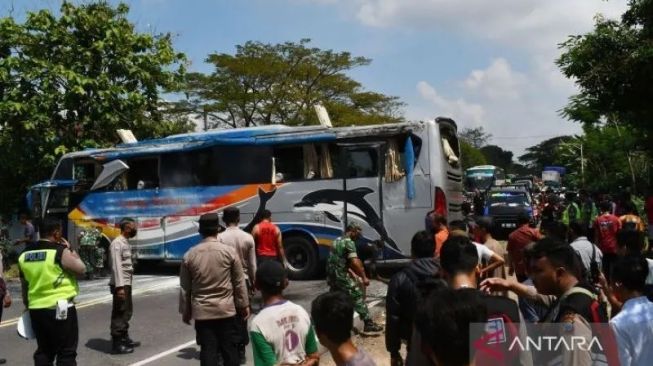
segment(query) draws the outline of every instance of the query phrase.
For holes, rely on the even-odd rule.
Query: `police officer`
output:
[[[364,332],[369,333],[380,332],[383,328],[373,322],[367,306],[364,301],[363,291],[351,274],[352,273],[361,279],[363,286],[367,287],[369,284],[369,280],[366,275],[362,262],[359,258],[356,249],[355,240],[361,237],[362,228],[356,223],[350,222],[346,229],[345,235],[335,240],[333,243],[330,254],[327,260],[327,281],[332,291],[342,291],[348,294],[354,304],[355,311],[357,312],[364,323]]]
[[[71,251],[69,243],[62,237],[62,227],[60,221],[46,220],[41,227],[41,234],[42,240],[28,245],[19,257],[18,261],[23,291],[23,301],[30,314],[33,330],[37,340],[38,347],[34,354],[34,362],[35,366],[46,365],[52,365],[56,359],[57,365],[76,365],[78,337],[78,321],[73,299],[79,293],[76,277],[85,274],[85,266],[77,254]]]
[[[216,365],[221,354],[224,366],[236,366],[240,364],[239,346],[242,341],[241,334],[241,319],[247,320],[250,314],[249,301],[246,284],[241,262],[235,249],[220,242],[218,238],[219,218],[216,213],[209,213],[201,216],[199,220],[199,230],[202,240],[185,254],[180,269],[180,286],[179,309],[184,323],[190,324],[191,320],[195,319],[196,338],[200,347],[200,366]]]
[[[120,223],[121,234],[113,240],[110,246],[110,260],[112,272],[110,282],[110,289],[113,296],[113,304],[111,316],[111,324],[110,329],[113,345],[112,350],[114,354],[123,354],[132,353],[135,347],[139,346],[140,342],[133,341],[128,335],[129,323],[133,313],[132,290],[133,266],[132,261],[131,249],[128,239],[134,238],[137,233],[137,229],[135,221],[129,218],[125,218]]]

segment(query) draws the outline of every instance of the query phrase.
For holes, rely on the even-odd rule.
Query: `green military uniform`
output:
[[[85,264],[87,269],[87,273],[90,274],[104,267],[104,257],[105,249],[97,245],[98,244],[102,235],[100,230],[96,228],[90,228],[84,231],[80,239],[80,244],[79,253],[82,260]]]
[[[354,303],[354,308],[363,321],[371,320],[369,311],[364,301],[362,289],[352,277],[349,273],[349,259],[358,258],[354,241],[346,237],[336,239],[333,243],[330,254],[327,261],[327,281],[332,291],[342,291],[348,294]]]
[[[598,210],[594,202],[590,200],[585,200],[587,201],[582,202],[581,216],[581,220],[588,228],[592,228],[594,222],[598,216]]]

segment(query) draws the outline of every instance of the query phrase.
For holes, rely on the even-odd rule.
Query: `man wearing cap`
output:
[[[250,327],[255,366],[292,365],[300,365],[305,366],[317,364],[319,359],[318,342],[309,314],[300,306],[284,298],[282,292],[288,285],[285,268],[277,261],[267,261],[262,263],[256,274],[256,286],[261,292],[263,299],[264,307],[254,318]]]
[[[109,248],[111,275],[109,286],[113,299],[110,330],[112,339],[112,352],[115,354],[125,354],[132,353],[135,347],[139,346],[140,342],[133,341],[129,336],[128,332],[129,328],[129,322],[133,314],[132,291],[133,264],[132,260],[131,247],[129,243],[129,239],[134,238],[137,233],[137,229],[136,222],[130,218],[124,218],[120,223],[121,234],[112,241]]]
[[[188,324],[194,319],[198,342],[200,346],[200,360],[202,366],[215,365],[220,353],[225,366],[235,366],[240,364],[239,345],[241,341],[238,314],[244,319],[249,318],[249,302],[243,269],[235,249],[219,242],[218,233],[220,228],[218,215],[214,213],[201,215],[199,222],[199,232],[202,237],[201,242],[189,250],[184,256],[180,270],[180,300],[179,309],[184,323]]]
[[[363,292],[354,276],[359,277],[364,287],[369,286],[369,280],[366,275],[362,261],[358,257],[356,249],[355,241],[361,237],[362,229],[358,223],[350,222],[347,227],[344,237],[337,238],[333,243],[330,254],[327,260],[327,281],[332,291],[342,291],[348,294],[352,300],[355,310],[359,315],[364,324],[364,332],[369,333],[379,332],[383,329],[378,325],[373,323],[372,319],[364,299]]]

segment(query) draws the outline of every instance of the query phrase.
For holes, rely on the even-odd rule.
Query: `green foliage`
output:
[[[506,173],[510,173],[510,169],[512,165],[513,152],[508,151],[504,150],[500,147],[495,145],[485,145],[480,150],[484,156],[488,164],[497,166],[503,169]]]
[[[404,120],[399,111],[403,104],[395,97],[363,90],[361,84],[347,76],[344,72],[356,67],[368,65],[371,61],[363,57],[354,57],[349,53],[308,47],[309,40],[303,39],[298,43],[288,42],[274,45],[251,41],[237,47],[234,55],[223,53],[210,54],[206,61],[214,67],[213,74],[190,73],[187,78],[186,91],[188,99],[179,103],[179,108],[206,118],[210,127],[244,127],[273,124],[306,125],[319,123],[313,107],[317,103],[322,103],[328,111],[334,125],[371,124],[397,122]]]
[[[556,152],[561,143],[572,141],[574,138],[571,136],[560,136],[548,139],[538,144],[526,149],[526,153],[519,157],[519,161],[525,165],[530,170],[531,174],[537,175],[539,176],[545,166],[558,165]]]
[[[492,138],[492,134],[485,131],[484,127],[480,126],[475,128],[465,128],[459,132],[459,137],[467,142],[472,146],[477,149],[479,149],[485,145]]]
[[[461,164],[463,171],[471,167],[480,165],[484,165],[487,163],[485,157],[478,148],[476,148],[469,143],[465,140],[461,138],[460,143]]]
[[[4,155],[0,162],[0,212],[16,208],[26,191],[26,187],[50,175],[57,160],[64,153],[88,147],[102,147],[118,142],[115,130],[119,128],[132,129],[139,139],[189,130],[187,120],[169,119],[160,107],[160,94],[163,89],[174,89],[183,78],[185,57],[173,49],[170,33],[155,35],[135,32],[134,26],[127,18],[129,7],[122,3],[114,7],[104,2],[92,3],[77,6],[64,1],[58,17],[46,9],[29,13],[22,24],[10,17],[0,18],[0,144]]]
[[[646,184],[651,173],[651,165],[653,161],[644,153],[635,149],[639,139],[633,132],[617,125],[606,125],[586,126],[584,135],[561,143],[554,152],[558,163],[568,168],[569,173],[566,179],[574,186],[579,187],[583,185],[579,148],[582,143],[585,168],[585,187],[591,190],[607,192],[618,191],[627,187],[641,187]]]
[[[563,53],[557,62],[563,72],[566,76],[575,80],[581,92],[571,98],[568,105],[562,111],[564,116],[588,125],[595,125],[607,121],[622,124],[624,128],[632,130],[637,141],[634,147],[653,152],[653,147],[650,143],[653,138],[653,77],[653,6],[653,0],[629,0],[629,8],[619,21],[597,17],[594,31],[584,35],[571,37],[562,44]]]

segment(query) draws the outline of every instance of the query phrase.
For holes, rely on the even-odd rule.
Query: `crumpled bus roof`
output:
[[[318,126],[303,126],[295,127],[280,125],[273,125],[247,128],[225,129],[220,129],[191,133],[174,135],[163,138],[145,140],[134,143],[120,144],[113,148],[90,150],[69,154],[73,156],[89,156],[99,160],[108,160],[160,153],[187,150],[193,150],[216,145],[262,145],[295,144],[329,142],[336,140],[364,136],[372,136],[391,135],[408,132],[417,129],[423,128],[424,122],[409,122],[405,123],[329,128]]]

